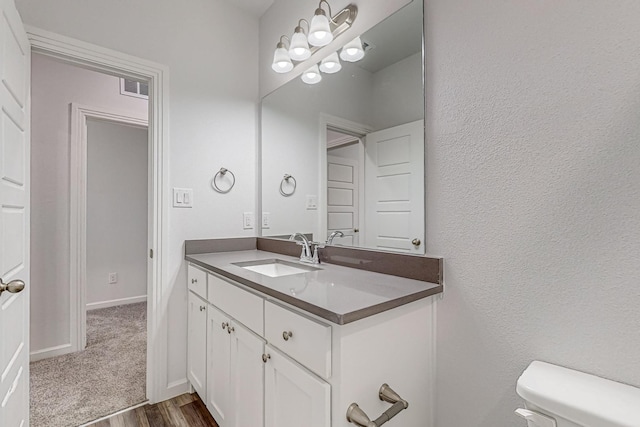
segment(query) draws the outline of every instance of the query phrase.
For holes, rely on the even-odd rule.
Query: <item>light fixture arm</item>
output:
[[[332,12],[330,5],[327,0],[320,0],[319,4],[318,9],[321,9],[322,7],[322,3],[325,3],[327,6],[329,13],[328,17],[330,22],[337,25],[336,22],[333,21]]]
[[[310,24],[306,19],[302,18],[303,19],[300,19],[296,28],[296,32],[299,27],[302,31],[304,32],[302,33],[308,34],[310,28]],[[307,30],[305,33],[304,29],[301,24],[304,22],[307,26]]]
[[[285,48],[285,45],[283,41],[283,38],[286,39],[287,43],[286,48],[287,48],[287,50],[290,45],[290,40],[286,35],[282,35],[279,40],[278,45],[277,43],[277,48]]]

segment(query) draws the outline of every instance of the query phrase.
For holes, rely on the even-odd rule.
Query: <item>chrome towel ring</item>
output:
[[[211,184],[214,190],[220,193],[224,194],[229,192],[234,187],[235,183],[235,175],[229,170],[223,167],[215,174],[212,180]],[[217,180],[224,178],[227,173],[231,176],[231,183],[227,189],[223,189],[219,188],[217,184]]]
[[[286,197],[288,197],[294,194],[296,189],[297,183],[295,179],[292,175],[288,174],[285,174],[280,184],[280,186],[279,190],[280,194]],[[289,184],[291,180],[293,183],[290,192],[285,191],[284,187],[285,183]]]

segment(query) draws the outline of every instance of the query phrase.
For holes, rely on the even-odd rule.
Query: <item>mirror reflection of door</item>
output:
[[[424,194],[423,187],[424,165],[424,133],[423,120],[412,122],[367,134],[365,148],[366,155],[365,166],[365,198],[364,243],[366,247],[414,253],[423,253],[424,227]]]
[[[360,246],[360,196],[361,192],[359,175],[362,168],[364,150],[362,140],[358,137],[346,134],[336,130],[327,129],[327,235],[337,231],[342,233],[342,237],[336,236],[333,240],[333,244],[347,246]]]

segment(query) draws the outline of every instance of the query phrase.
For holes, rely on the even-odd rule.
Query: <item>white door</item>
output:
[[[264,363],[262,359],[265,341],[234,321],[231,323],[231,387],[229,391],[232,399],[232,427],[264,427]]]
[[[364,231],[366,247],[396,250],[412,253],[424,253],[424,236],[425,232],[424,209],[424,134],[423,120],[414,122],[367,134],[365,145],[366,158],[365,163],[366,184],[365,189],[365,201],[366,209]]]
[[[0,287],[3,291],[0,295],[0,426],[7,427],[27,426],[29,422],[29,397],[28,393],[29,361],[29,211],[30,189],[29,185],[30,167],[29,112],[30,92],[30,46],[20,18],[15,8],[13,0],[0,0],[0,216],[0,277],[3,283]],[[22,292],[17,292],[24,287],[24,283],[28,284]]]
[[[230,325],[230,319],[224,313],[209,304],[208,311],[208,319],[207,343],[208,347],[207,396],[206,405],[220,427],[230,427],[230,423],[229,419],[231,410],[230,387],[230,338],[228,333],[228,329]]]
[[[299,366],[267,344],[266,351],[270,357],[265,364],[265,427],[328,427],[332,424],[330,418],[331,406],[330,385]]]
[[[208,304],[195,294],[189,290],[188,315],[188,378],[192,385],[203,401],[207,402],[206,391],[207,385],[206,378],[207,332],[206,334],[207,322],[207,308]]]
[[[347,246],[357,246],[359,242],[359,215],[358,202],[359,196],[358,179],[359,173],[358,162],[350,159],[334,156],[327,156],[327,236],[336,230],[343,233],[344,237],[335,237],[332,243]]]

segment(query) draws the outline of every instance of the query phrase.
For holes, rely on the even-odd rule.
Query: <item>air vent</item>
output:
[[[141,82],[124,78],[120,78],[120,94],[124,95],[147,99],[149,95],[149,86],[147,82]]]

